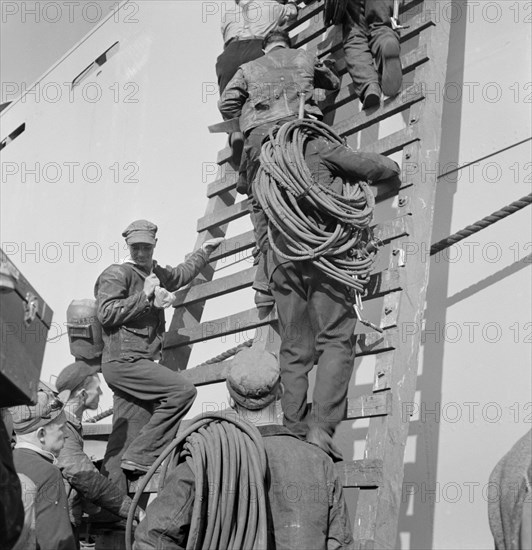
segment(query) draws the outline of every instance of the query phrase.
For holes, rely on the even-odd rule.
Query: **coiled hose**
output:
[[[294,261],[309,260],[327,276],[362,294],[372,268],[379,242],[373,238],[369,226],[373,215],[374,197],[366,182],[344,183],[343,194],[338,194],[315,180],[304,159],[305,143],[322,136],[333,143],[344,144],[343,140],[327,124],[307,119],[301,119],[288,122],[270,131],[269,140],[263,144],[260,158],[261,166],[257,175],[257,184],[254,189],[257,199],[269,220],[269,243],[278,256]],[[280,250],[272,236],[272,226],[278,230],[283,238],[284,249]],[[323,229],[317,220],[326,220],[330,230]]]
[[[128,515],[126,527],[126,549],[132,550],[132,525],[136,508],[143,492],[158,467],[163,464],[160,475],[159,492],[163,487],[167,472],[175,467],[180,454],[184,450],[188,455],[186,459],[195,474],[195,499],[187,546],[187,550],[219,550],[265,549],[267,545],[267,518],[264,483],[267,463],[262,438],[256,427],[241,419],[233,412],[207,413],[196,416],[188,427],[166,447],[139,484]]]

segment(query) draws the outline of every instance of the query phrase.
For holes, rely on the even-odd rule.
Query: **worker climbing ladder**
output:
[[[449,42],[449,21],[436,21],[436,0],[411,0],[403,4],[400,16],[404,85],[400,95],[386,100],[380,108],[361,112],[348,76],[343,77],[341,90],[324,101],[325,120],[356,150],[358,134],[363,133],[362,149],[387,155],[402,155],[402,182],[399,187],[385,184],[374,188],[377,203],[390,202],[394,215],[374,226],[375,235],[386,245],[381,252],[380,267],[372,274],[365,302],[382,301],[379,326],[382,332],[369,330],[360,323],[357,327],[356,358],[376,354],[373,392],[348,401],[346,420],[370,418],[363,460],[341,462],[337,466],[345,487],[360,488],[353,522],[356,548],[395,548],[403,478],[403,462],[409,424],[404,405],[414,401],[421,330],[403,331],[407,327],[421,327],[430,266],[425,257],[414,252],[430,248],[437,176],[434,169],[438,163],[441,134],[443,105],[426,91],[445,80]],[[275,309],[265,316],[253,307],[226,317],[202,323],[202,314],[207,300],[251,286],[255,267],[213,280],[218,261],[254,247],[253,233],[250,231],[227,240],[223,248],[213,253],[210,265],[190,288],[177,292],[178,305],[165,340],[163,363],[172,368],[188,369],[185,374],[196,386],[222,381],[231,362],[231,351],[217,360],[196,366],[188,365],[192,344],[267,325],[252,344],[276,351],[279,345]],[[237,202],[235,167],[230,165],[231,151],[227,147],[218,154],[219,171],[217,179],[207,187],[207,206],[204,216],[198,220],[197,248],[208,238],[225,236],[229,223],[248,214],[250,201]],[[341,51],[340,28],[324,29],[322,16],[323,2],[312,2],[301,10],[293,31],[295,47],[305,47],[320,57],[333,56],[343,76],[346,72]],[[384,137],[382,129],[390,120],[401,121],[401,128]]]

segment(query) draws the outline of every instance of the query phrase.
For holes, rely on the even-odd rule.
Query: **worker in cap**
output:
[[[59,454],[58,465],[64,478],[68,499],[70,518],[75,535],[79,539],[79,531],[84,510],[91,515],[99,511],[99,506],[109,513],[108,518],[118,521],[122,518],[126,519],[132,501],[125,491],[99,472],[85,452],[82,429],[82,417],[85,411],[94,411],[98,408],[101,391],[99,373],[100,365],[93,365],[79,360],[63,368],[56,381],[57,390],[67,395],[65,407],[66,422],[65,431],[65,443]]]
[[[279,423],[278,403],[283,391],[277,358],[269,352],[248,348],[240,351],[234,358],[227,372],[226,382],[232,409],[243,418],[257,427],[262,437],[267,457],[267,508],[270,512],[268,530],[269,547],[284,550],[299,548],[307,550],[348,549],[354,548],[349,518],[341,484],[330,457],[319,448],[298,438]],[[163,488],[147,509],[145,518],[136,529],[134,550],[154,550],[160,548],[175,550],[186,547],[194,506],[196,481],[194,472],[187,461],[183,459],[167,478]]]
[[[113,431],[110,436],[102,469],[113,480],[125,487],[125,481],[120,468],[132,475],[144,474],[176,434],[180,421],[190,408],[196,396],[195,387],[178,372],[156,362],[161,358],[162,340],[165,327],[164,309],[172,305],[175,297],[172,293],[192,281],[207,264],[211,253],[224,240],[220,238],[208,240],[177,267],[162,267],[153,258],[157,240],[157,225],[142,219],[130,223],[122,233],[128,246],[130,255],[123,263],[111,265],[99,276],[95,286],[98,318],[103,328],[102,375],[114,393]]]
[[[15,467],[21,482],[25,512],[24,531],[15,548],[33,548],[65,550],[75,550],[77,546],[69,518],[67,498],[60,470],[57,466],[57,457],[64,444],[65,415],[63,402],[49,390],[41,385],[35,405],[24,405],[11,408],[14,428],[17,438],[13,456]]]

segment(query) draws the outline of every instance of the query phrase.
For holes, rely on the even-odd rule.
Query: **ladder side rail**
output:
[[[409,426],[409,416],[404,414],[404,404],[413,402],[415,393],[421,332],[429,273],[429,256],[421,253],[422,247],[430,247],[437,180],[435,173],[422,178],[420,169],[412,173],[413,162],[419,168],[424,165],[431,169],[436,167],[439,156],[443,103],[425,99],[410,108],[409,125],[417,125],[420,141],[407,146],[403,153],[403,172],[408,166],[411,185],[401,191],[398,206],[399,214],[411,213],[412,233],[401,241],[402,252],[396,256],[406,258],[406,286],[401,302],[397,320],[400,334],[404,334],[404,329],[409,323],[418,328],[409,338],[400,337],[400,346],[394,351],[392,365],[387,370],[387,383],[393,391],[392,410],[390,416],[371,418],[366,443],[366,458],[383,459],[383,484],[377,492],[362,491],[358,502],[355,521],[355,536],[359,548],[395,548],[404,472],[404,456]],[[450,22],[440,21],[437,26],[424,27],[420,37],[420,46],[426,49],[430,62],[416,68],[415,82],[422,94],[424,88],[432,83],[445,81],[449,46]],[[425,0],[424,13],[436,13],[436,0]],[[382,366],[377,362],[377,371]]]

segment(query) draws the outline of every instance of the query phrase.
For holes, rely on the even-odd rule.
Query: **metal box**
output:
[[[36,396],[48,332],[51,326],[53,312],[34,288],[15,266],[4,252],[0,248],[0,332],[1,336],[0,349],[0,407],[12,406],[28,403],[35,400]]]

